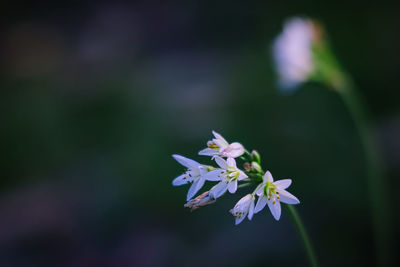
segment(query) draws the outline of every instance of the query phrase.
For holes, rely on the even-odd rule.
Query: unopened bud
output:
[[[251,170],[251,166],[250,163],[246,162],[243,164],[243,168],[248,172]]]
[[[251,169],[256,170],[258,172],[262,172],[261,166],[256,162],[253,161],[251,164]]]
[[[252,161],[254,161],[258,163],[259,165],[261,162],[261,161],[259,153],[255,150],[254,149],[251,153],[251,157]]]

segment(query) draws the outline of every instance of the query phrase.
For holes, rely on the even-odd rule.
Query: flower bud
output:
[[[253,161],[251,164],[251,169],[256,171],[257,172],[262,172],[261,166],[256,162]]]
[[[246,162],[243,164],[243,168],[248,172],[250,172],[251,168],[251,167],[250,163]]]
[[[254,149],[251,153],[251,157],[252,161],[254,161],[258,163],[259,165],[261,162],[261,161],[259,153],[255,150]]]

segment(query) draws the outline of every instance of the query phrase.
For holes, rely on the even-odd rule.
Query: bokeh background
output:
[[[243,188],[236,194],[223,197],[214,204],[191,213],[183,208],[187,187],[172,188],[171,181],[184,170],[170,155],[178,153],[209,164],[210,158],[197,156],[215,129],[231,141],[240,141],[249,149],[257,149],[262,156],[263,167],[269,169],[276,178],[292,178],[294,182],[290,189],[302,202],[298,209],[313,240],[321,266],[374,266],[375,254],[362,148],[353,123],[340,97],[328,88],[318,84],[306,84],[293,95],[283,95],[276,89],[276,77],[270,56],[270,43],[281,30],[285,19],[294,15],[306,15],[319,20],[327,29],[334,52],[353,77],[371,110],[383,156],[393,221],[394,253],[399,252],[399,206],[397,191],[400,185],[400,116],[398,71],[400,66],[398,5],[393,2],[337,1],[186,1],[182,2],[150,1],[59,1],[29,2],[7,1],[2,4],[0,42],[1,68],[1,111],[0,248],[0,266],[308,266],[300,241],[287,213],[277,223],[266,210],[237,227],[228,211],[247,190]]]

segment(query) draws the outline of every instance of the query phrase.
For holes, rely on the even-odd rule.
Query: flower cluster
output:
[[[180,155],[174,154],[173,158],[186,168],[185,172],[174,179],[171,183],[176,186],[191,184],[187,194],[187,202],[184,206],[194,210],[200,207],[214,203],[219,198],[224,195],[227,191],[232,194],[236,193],[239,186],[255,185],[254,191],[242,197],[230,211],[235,218],[235,223],[238,224],[244,220],[247,216],[250,221],[254,214],[260,212],[267,204],[275,220],[280,220],[281,210],[280,202],[288,204],[296,204],[300,203],[297,198],[285,190],[293,182],[289,179],[279,180],[274,182],[272,175],[269,171],[264,172],[260,165],[261,162],[259,154],[255,151],[249,153],[239,142],[229,143],[219,134],[213,131],[214,139],[207,142],[207,147],[199,152],[199,155],[211,156],[218,167],[215,167],[201,164],[193,160]],[[206,181],[217,182],[211,189],[195,197],[204,185]],[[237,167],[237,159],[244,161],[244,171]],[[257,196],[258,198],[257,203],[255,203]]]

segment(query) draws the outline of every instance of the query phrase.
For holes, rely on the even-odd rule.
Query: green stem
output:
[[[296,208],[292,205],[285,205],[289,212],[298,232],[303,242],[305,249],[307,253],[308,259],[310,263],[310,266],[314,267],[318,267],[317,259],[314,251],[309,237],[304,226],[300,217],[296,210]]]
[[[238,185],[238,187],[236,188],[241,188],[246,187],[254,184],[250,182],[249,183],[245,183]]]
[[[335,89],[338,91],[347,107],[356,126],[363,148],[365,155],[367,180],[370,197],[370,202],[372,213],[372,217],[374,232],[374,237],[376,246],[378,266],[391,266],[393,262],[392,259],[392,251],[393,239],[391,233],[391,227],[392,229],[390,214],[389,202],[386,198],[385,192],[387,192],[382,167],[382,162],[371,123],[369,119],[370,115],[364,100],[362,96],[357,91],[350,79],[342,75],[334,84]]]

